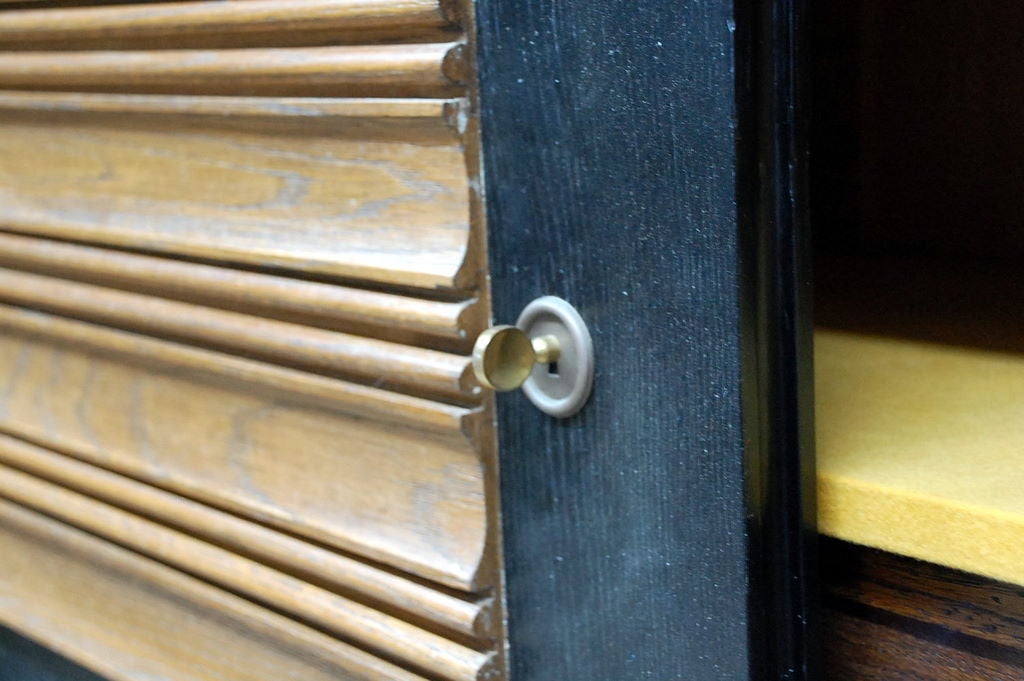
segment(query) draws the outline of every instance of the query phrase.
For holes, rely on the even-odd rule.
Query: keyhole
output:
[[[558,363],[557,361],[548,363],[548,373],[549,377],[557,378],[559,375]]]

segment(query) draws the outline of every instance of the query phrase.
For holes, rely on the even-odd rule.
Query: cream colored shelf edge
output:
[[[816,423],[820,530],[826,535],[1024,586],[1024,356],[1000,352],[833,331],[818,330],[815,335]]]

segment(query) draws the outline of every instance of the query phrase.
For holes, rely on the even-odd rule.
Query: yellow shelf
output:
[[[1018,584],[1024,584],[1024,355],[841,331],[820,330],[815,334],[816,416],[820,528],[827,535]]]

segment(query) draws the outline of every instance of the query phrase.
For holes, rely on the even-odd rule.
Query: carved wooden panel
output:
[[[112,679],[483,679],[503,676],[500,567],[492,406],[469,372],[467,350],[490,316],[480,215],[470,7],[438,0],[199,0],[126,4],[0,3],[0,603],[1,623]]]

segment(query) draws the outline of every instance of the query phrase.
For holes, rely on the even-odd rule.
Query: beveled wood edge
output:
[[[159,48],[310,45],[316,44],[367,43],[386,41],[443,41],[457,31],[457,18],[446,3],[435,0],[308,0],[237,0],[233,2],[166,2],[138,5],[12,10],[0,15],[0,49],[123,49],[127,46],[146,45],[148,49]]]
[[[401,342],[408,334],[427,347],[442,342],[467,343],[481,331],[484,323],[475,309],[479,302],[475,299],[452,302],[428,299],[216,266],[14,234],[0,231],[0,265],[25,271],[191,302],[267,315],[288,321],[299,319],[311,325]]]
[[[9,316],[0,305],[0,327],[17,336],[10,340],[27,348],[40,347],[45,351],[71,352],[85,360],[95,352],[94,360],[128,364],[158,380],[162,374],[208,386],[204,389],[235,391],[293,409],[323,411],[323,419],[364,419],[380,437],[389,434],[407,441],[426,437],[438,451],[474,467],[479,465],[488,476],[488,453],[478,443],[486,444],[490,426],[487,411],[459,409],[438,403],[384,393],[388,400],[370,404],[369,395],[383,392],[333,380],[125,333],[15,308]],[[480,516],[478,530],[462,559],[440,565],[408,552],[382,546],[338,529],[323,516],[314,522],[302,522],[290,512],[242,494],[221,494],[218,489],[197,485],[196,479],[161,471],[129,455],[110,456],[109,452],[83,439],[33,420],[30,424],[7,420],[2,429],[10,435],[243,516],[290,533],[329,545],[461,591],[481,593],[498,585],[495,550],[488,519]],[[496,512],[497,500],[490,496],[481,498],[488,514]],[[12,328],[4,319],[12,315],[16,322],[28,322]]]
[[[120,115],[144,114],[148,115],[203,116],[257,118],[346,119],[413,119],[444,120],[449,107],[458,99],[446,98],[277,97],[271,99],[256,97],[236,96],[165,94],[72,93],[0,89],[0,111],[45,111],[77,113],[110,113]]]
[[[273,608],[292,615],[414,668],[421,668],[442,678],[454,681],[478,681],[490,663],[490,655],[467,648],[455,642],[281,572],[185,534],[115,508],[0,464],[0,496],[112,541]]]
[[[402,45],[373,45],[288,48],[255,48],[216,50],[24,52],[0,53],[0,89],[41,91],[116,92],[151,94],[232,95],[253,96],[312,96],[448,98],[463,94],[463,46],[458,43],[422,43]]]
[[[449,121],[461,139],[469,182],[469,237],[465,258],[454,278],[456,286],[475,290],[479,303],[477,310],[484,327],[494,323],[488,250],[488,228],[485,184],[482,161],[483,142],[480,115],[480,91],[478,37],[476,18],[476,0],[448,0],[456,13],[462,18],[461,23],[466,33],[464,61],[467,96],[449,106]],[[494,669],[496,678],[510,679],[507,597],[502,519],[504,504],[501,498],[500,479],[500,457],[516,457],[516,451],[499,451],[497,427],[497,402],[495,393],[488,391],[483,397],[480,418],[473,422],[471,436],[483,466],[487,530],[481,557],[474,580],[478,584],[488,585],[494,595],[495,645]]]
[[[279,566],[292,574],[327,586],[340,593],[351,592],[383,605],[385,610],[408,616],[476,638],[491,637],[490,598],[460,598],[438,589],[384,570],[174,494],[4,434],[0,434],[0,463],[146,517],[272,566]]]
[[[345,553],[433,584],[439,584],[461,594],[477,594],[482,598],[494,593],[499,584],[496,558],[491,540],[488,516],[474,515],[473,520],[479,524],[471,541],[471,553],[465,560],[439,563],[436,556],[425,558],[415,552],[379,546],[323,518],[305,522],[277,505],[264,503],[248,495],[227,493],[177,472],[168,474],[129,457],[111,458],[105,451],[74,438],[51,434],[39,426],[4,422],[0,431],[8,436],[151,485],[325,547]],[[486,512],[496,512],[494,499],[488,498]]]
[[[31,337],[41,338],[94,352],[111,353],[145,365],[195,376],[199,380],[213,376],[257,389],[282,390],[300,399],[305,398],[317,407],[426,430],[437,436],[445,435],[462,440],[480,411],[386,391],[211,351],[6,305],[0,305],[0,328]]]
[[[259,360],[426,398],[470,405],[479,400],[480,389],[471,374],[469,357],[312,327],[113,289],[0,268],[0,301],[65,316],[225,352],[236,353]]]
[[[185,244],[172,236],[152,234],[147,236],[144,245],[146,252],[185,257],[244,266],[260,265],[265,271],[313,275],[347,281],[359,281],[368,285],[380,285],[390,290],[435,292],[460,297],[474,295],[482,274],[471,242],[460,254],[460,259],[449,266],[434,268],[401,269],[362,264],[354,261],[320,260],[295,254],[282,255],[276,249],[235,246],[220,244],[213,246],[201,244]],[[19,218],[6,218],[0,230],[11,233],[121,248],[137,248],[138,235],[124,229],[97,232],[93,223],[65,220],[27,220]]]
[[[327,137],[338,139],[405,142],[425,146],[451,146],[465,141],[464,121],[468,104],[462,97],[424,98],[307,96],[265,97],[231,95],[145,94],[90,92],[55,92],[9,89],[0,89],[0,119],[38,125],[56,124],[78,128],[113,126],[155,131],[166,130],[170,123],[176,130],[254,132],[292,137]]]
[[[0,498],[0,528],[7,527],[46,546],[71,553],[82,560],[90,560],[104,567],[128,574],[188,601],[212,614],[207,620],[212,628],[220,617],[227,617],[271,642],[279,642],[296,648],[304,658],[314,657],[362,678],[384,681],[423,681],[422,677],[407,671],[349,644],[158,562],[134,553],[41,514]],[[47,626],[39,614],[0,609],[0,621],[12,629],[115,681],[138,681],[130,668],[123,664],[130,656],[130,646],[114,651],[87,650],[63,635],[61,626]],[[78,608],[74,601],[64,601],[58,619],[65,616],[81,617],[89,615],[89,610]],[[45,610],[53,608],[36,595],[26,600]],[[172,649],[165,662],[172,667],[179,661]],[[48,548],[41,551],[41,559],[50,553]],[[124,587],[129,593],[132,585],[129,581]]]

